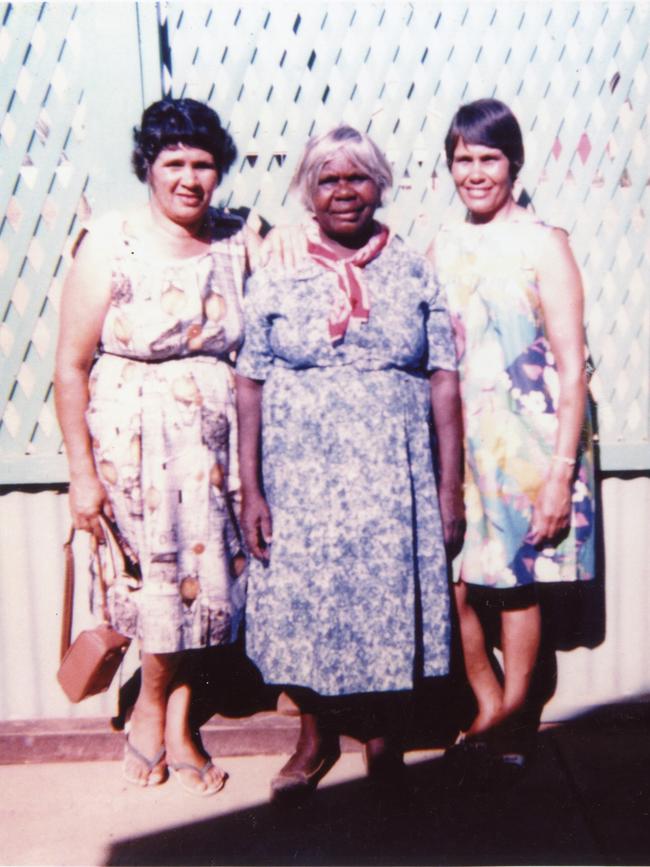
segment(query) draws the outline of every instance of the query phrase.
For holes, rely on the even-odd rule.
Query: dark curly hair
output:
[[[143,112],[140,128],[134,128],[133,134],[135,145],[132,156],[132,164],[136,175],[141,182],[146,181],[148,170],[163,149],[181,144],[202,149],[211,153],[221,178],[235,162],[237,150],[231,135],[222,127],[218,114],[206,104],[189,98],[175,99],[167,98],[153,103]]]
[[[501,150],[508,160],[511,181],[515,180],[524,163],[524,148],[521,130],[518,121],[508,106],[498,100],[485,98],[467,104],[460,107],[453,118],[445,139],[445,148],[447,163],[450,170],[456,146],[460,137],[468,144],[485,146]]]

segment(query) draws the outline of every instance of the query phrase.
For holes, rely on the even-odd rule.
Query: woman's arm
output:
[[[430,378],[431,402],[438,443],[439,481],[439,497],[445,545],[450,559],[456,556],[462,547],[465,528],[465,514],[463,496],[463,433],[462,410],[458,372],[443,368],[434,368]],[[444,310],[444,322],[447,327],[441,331],[450,356],[456,358],[452,328],[446,304],[441,302],[439,296],[438,303]],[[435,237],[431,242],[425,254],[435,274]]]
[[[263,382],[236,374],[236,391],[238,426],[239,463],[242,497],[241,522],[245,540],[251,554],[261,561],[269,560],[269,549],[272,539],[272,529],[271,514],[265,499],[260,490],[260,455],[261,417]]]
[[[262,237],[246,224],[243,228],[243,236],[246,253],[246,273],[248,275],[258,268],[260,263],[260,251],[263,241]]]
[[[450,558],[454,557],[462,546],[465,524],[462,486],[463,466],[463,435],[458,373],[443,369],[437,369],[432,372],[430,379],[431,401],[438,446],[439,476],[439,497],[445,545]]]
[[[541,302],[546,332],[556,363],[559,382],[559,397],[557,410],[558,426],[553,457],[545,480],[536,500],[529,539],[534,544],[553,537],[569,523],[571,508],[571,489],[579,438],[584,419],[587,391],[583,318],[583,289],[580,274],[565,233],[557,229],[549,233],[540,253],[540,261],[537,269]]]
[[[89,372],[100,337],[103,323],[110,299],[110,286],[105,258],[94,237],[88,235],[79,246],[63,288],[54,381],[56,412],[63,436],[68,460],[70,477],[70,508],[74,525],[78,529],[93,531],[98,538],[103,537],[96,518],[102,511],[111,518],[111,512],[104,488],[97,475],[92,450],[90,434],[85,419],[89,398],[88,385]]]

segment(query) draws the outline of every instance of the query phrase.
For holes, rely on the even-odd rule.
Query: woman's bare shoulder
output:
[[[532,237],[534,241],[538,259],[543,262],[545,258],[551,255],[563,254],[570,249],[569,234],[565,228],[547,223],[538,220],[535,224]]]
[[[75,244],[81,247],[81,240],[86,250],[90,247],[95,248],[99,248],[107,238],[116,236],[123,228],[126,215],[117,211],[111,210],[92,217],[82,223]]]

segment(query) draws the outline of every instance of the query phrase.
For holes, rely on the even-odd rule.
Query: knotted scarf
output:
[[[330,314],[328,325],[330,337],[334,346],[344,339],[351,318],[367,323],[370,311],[368,293],[362,277],[362,268],[379,254],[389,239],[389,228],[379,223],[380,230],[370,238],[368,242],[350,256],[344,256],[330,249],[321,242],[317,226],[314,222],[307,231],[307,251],[313,260],[325,268],[336,273],[340,291]]]

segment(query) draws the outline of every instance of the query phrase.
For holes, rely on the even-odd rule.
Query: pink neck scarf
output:
[[[325,268],[336,273],[338,278],[339,293],[330,315],[328,324],[330,337],[334,346],[344,339],[351,318],[367,323],[370,310],[367,290],[362,279],[361,269],[378,255],[385,246],[389,237],[389,228],[380,223],[380,231],[372,236],[365,246],[356,251],[349,257],[342,256],[324,245],[321,240],[317,224],[313,222],[307,231],[307,250],[312,259]]]

